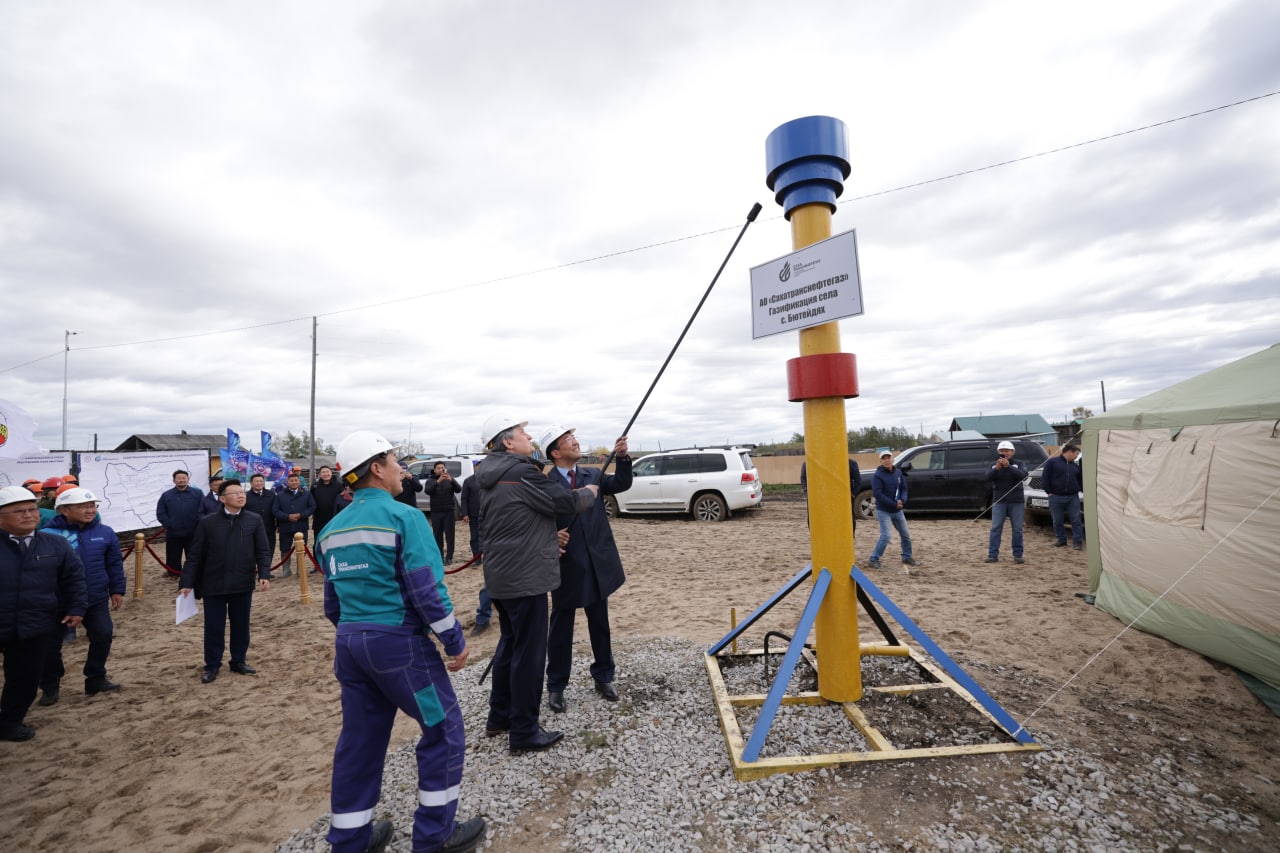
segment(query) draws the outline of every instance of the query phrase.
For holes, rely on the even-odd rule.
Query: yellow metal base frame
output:
[[[994,753],[1040,751],[1040,744],[1022,744],[1010,738],[1008,742],[899,749],[872,724],[854,702],[841,704],[844,714],[873,749],[861,752],[845,752],[766,758],[747,763],[742,757],[745,743],[735,712],[736,707],[758,707],[764,705],[766,694],[729,695],[721,670],[722,662],[763,656],[763,650],[758,649],[741,654],[723,653],[706,656],[706,664],[721,729],[725,737],[736,778],[741,781],[753,780],[780,773],[800,772],[826,767],[846,766],[863,762],[947,757]],[[973,696],[941,669],[909,647],[910,658],[937,680],[932,682],[866,688],[871,692],[907,697],[924,691],[949,690],[992,724],[994,732],[1005,735],[999,723]],[[784,697],[783,705],[832,705],[814,691]],[[803,657],[816,674],[818,664],[816,654],[806,648]],[[877,645],[888,647],[888,643],[864,645],[864,655]]]

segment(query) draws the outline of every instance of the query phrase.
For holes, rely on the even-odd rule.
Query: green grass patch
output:
[[[763,490],[764,494],[801,493],[801,487],[797,484],[771,483],[763,483]]]

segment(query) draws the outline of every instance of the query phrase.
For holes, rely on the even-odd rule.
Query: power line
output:
[[[741,226],[728,226],[541,268],[394,299],[266,323],[162,338],[81,347],[80,350],[92,350],[177,341],[298,322],[314,316],[326,317],[383,307],[429,297],[442,295],[569,268],[735,230]],[[842,200],[838,204],[847,204],[920,187],[1056,154],[1187,120],[1280,95],[1280,89],[1271,92],[1138,127],[1035,153],[912,183],[873,192]],[[0,370],[4,373],[47,359],[63,351],[58,352]]]
[[[4,373],[54,357],[64,352],[63,348],[44,356],[1,370],[0,373]]]
[[[844,200],[840,204],[863,200],[919,187],[1059,153],[1194,118],[1278,95],[1280,90],[1272,92],[1139,127],[1036,153],[958,172],[948,175],[874,192]]]

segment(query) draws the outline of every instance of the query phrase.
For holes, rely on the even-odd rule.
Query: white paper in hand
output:
[[[175,625],[181,623],[187,619],[197,615],[198,611],[194,596],[179,594],[176,599],[175,606]]]

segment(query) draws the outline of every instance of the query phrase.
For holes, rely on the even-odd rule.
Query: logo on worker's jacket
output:
[[[791,276],[791,266],[790,262],[786,262],[779,272],[778,277],[781,282],[787,282]]]
[[[364,569],[368,569],[371,565],[367,562],[349,564],[345,562],[338,562],[335,555],[331,555],[329,561],[330,577],[335,577],[342,573]]]

